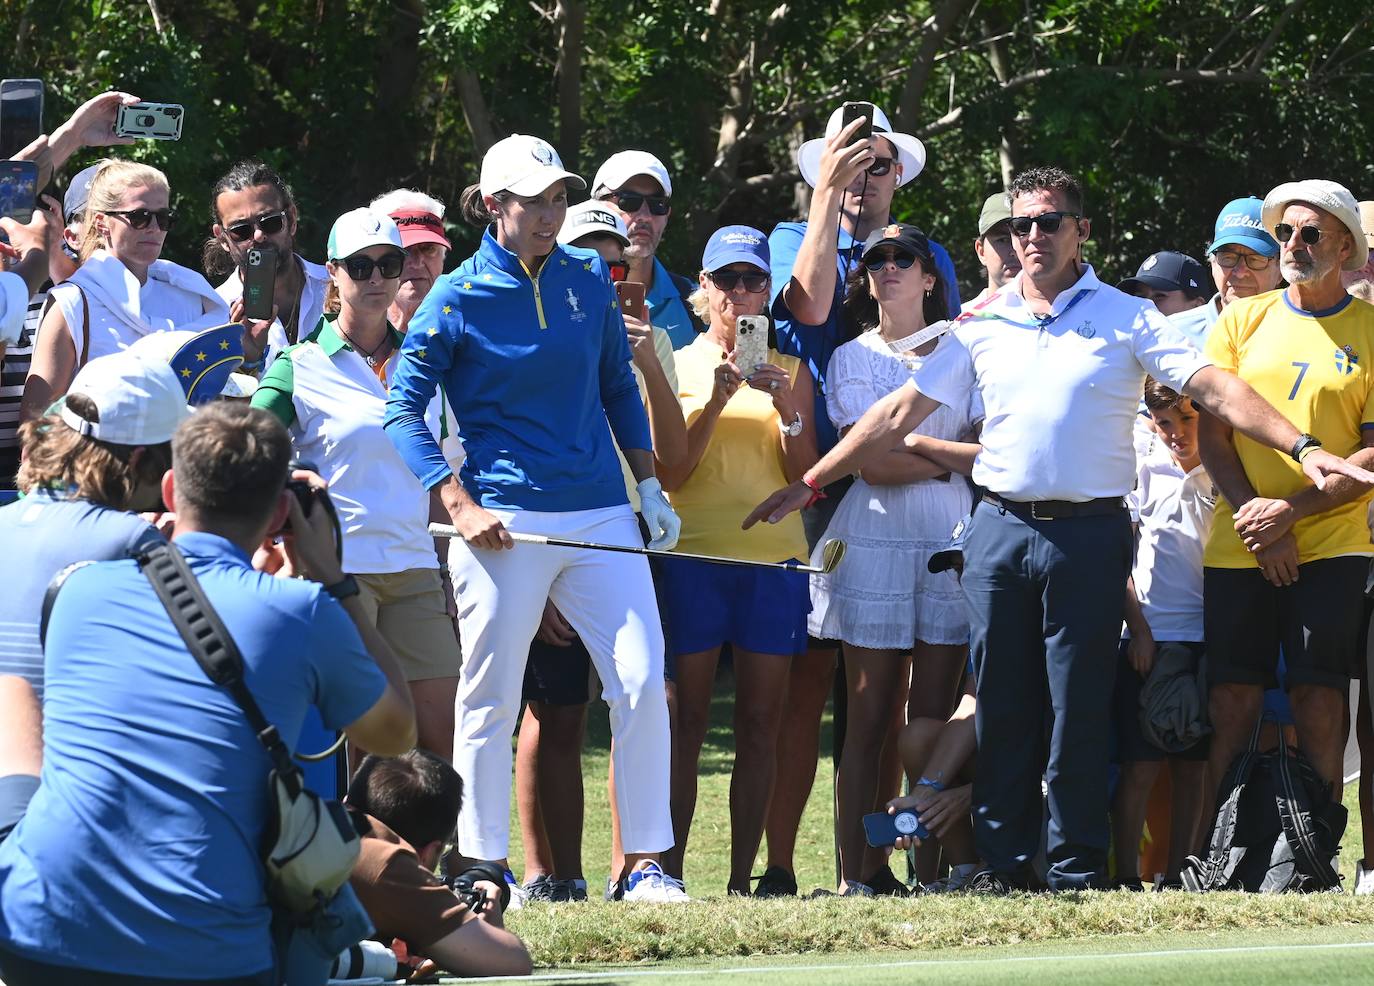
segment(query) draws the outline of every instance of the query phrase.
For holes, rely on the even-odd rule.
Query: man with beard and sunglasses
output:
[[[1201,455],[1221,494],[1204,557],[1204,622],[1209,661],[1209,711],[1214,732],[1208,766],[1208,798],[1213,800],[1221,777],[1250,737],[1261,712],[1263,689],[1277,686],[1275,668],[1281,649],[1299,746],[1323,779],[1334,786],[1341,782],[1345,739],[1344,710],[1350,679],[1364,655],[1359,645],[1365,588],[1372,548],[1366,516],[1368,489],[1341,476],[1315,487],[1297,464],[1247,437],[1233,435],[1227,423],[1204,414],[1200,430]],[[1305,432],[1292,452],[1304,464],[1325,448],[1359,466],[1374,466],[1374,380],[1367,367],[1374,354],[1374,307],[1347,294],[1341,273],[1361,269],[1370,253],[1351,192],[1335,182],[1311,179],[1280,184],[1265,197],[1262,216],[1280,246],[1280,269],[1289,287],[1229,304],[1207,337],[1206,352],[1212,363],[1248,382]]]
[[[1136,481],[1131,429],[1147,372],[1262,445],[1299,458],[1302,474],[1332,495],[1356,495],[1374,485],[1374,473],[1321,448],[1244,381],[1203,357],[1152,305],[1102,283],[1080,255],[1090,232],[1079,181],[1058,168],[1036,168],[1018,174],[1011,184],[1012,228],[1023,273],[981,308],[962,317],[951,347],[941,346],[914,372],[912,383],[879,400],[802,480],[774,492],[743,523],[774,522],[814,501],[825,484],[854,471],[901,440],[941,405],[957,405],[975,387],[987,413],[971,478],[986,491],[964,532],[964,589],[977,682],[978,773],[972,796],[976,846],[988,866],[973,878],[970,889],[1002,895],[1029,886],[1042,831],[1041,777],[1049,783],[1048,884],[1051,890],[1098,889],[1106,884],[1110,704],[1133,540],[1124,498]],[[1286,392],[1275,399],[1305,425],[1308,419],[1285,402]],[[1341,435],[1340,453],[1353,451],[1352,436]],[[1331,376],[1329,349],[1317,380]],[[1237,610],[1236,622],[1254,622],[1252,612]]]
[[[206,242],[203,259],[207,275],[229,274],[215,290],[230,308],[232,320],[245,322],[245,371],[261,372],[287,347],[305,338],[315,327],[323,313],[329,275],[324,266],[308,261],[294,252],[299,217],[292,189],[274,169],[254,159],[236,163],[215,185],[211,193],[212,238]],[[250,249],[268,247],[276,250],[275,315],[270,321],[248,322],[243,315],[243,277]]]

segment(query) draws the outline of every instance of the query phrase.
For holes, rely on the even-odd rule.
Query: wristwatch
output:
[[[324,586],[324,591],[337,600],[341,601],[360,594],[360,588],[354,576],[350,574],[346,574],[341,580],[331,585]]]
[[[803,421],[799,411],[795,413],[795,419],[789,424],[784,425],[779,419],[778,426],[780,431],[784,436],[791,437],[796,437],[800,435],[803,429]]]
[[[1323,447],[1321,441],[1310,434],[1303,433],[1295,443],[1290,453],[1291,457],[1296,461],[1301,463],[1304,453],[1310,450]]]

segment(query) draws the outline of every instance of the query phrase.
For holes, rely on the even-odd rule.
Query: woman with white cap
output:
[[[388,216],[361,207],[338,217],[330,232],[327,245],[329,278],[324,315],[306,341],[285,350],[264,376],[251,403],[272,413],[290,430],[297,457],[313,464],[328,483],[343,533],[343,569],[355,578],[365,606],[397,655],[416,708],[420,745],[448,759],[451,755],[453,702],[460,656],[446,604],[435,547],[427,531],[431,499],[411,474],[382,429],[387,390],[397,365],[395,357],[403,338],[386,316],[396,297],[406,259],[398,227]],[[427,411],[423,426],[440,433],[440,413],[436,402]]]
[[[49,293],[52,303],[41,323],[25,388],[21,413],[25,420],[40,416],[53,399],[65,392],[76,371],[92,358],[123,350],[140,337],[171,328],[198,330],[229,322],[229,310],[206,279],[195,271],[159,258],[177,214],[169,207],[170,192],[166,176],[155,167],[111,158],[102,163],[90,182],[85,211],[85,230],[76,273]]]
[[[663,643],[649,568],[644,557],[582,548],[514,545],[511,531],[629,547],[643,544],[613,450],[618,443],[636,477],[642,515],[658,549],[676,543],[678,521],[655,478],[648,420],[632,373],[624,323],[599,259],[570,254],[555,243],[567,209],[567,189],[586,187],[582,179],[564,170],[553,147],[537,137],[513,135],[492,146],[483,159],[480,183],[463,192],[463,214],[486,228],[478,252],[437,284],[412,321],[391,386],[386,429],[421,483],[441,496],[458,534],[450,555],[466,656],[461,670],[454,764],[470,789],[460,815],[458,849],[467,857],[502,860],[507,856],[512,733],[519,710],[524,663],[547,601],[551,599],[588,648],[610,709],[619,814],[627,859],[625,900],[684,900],[680,885],[664,877],[656,857],[674,842],[668,808],[669,736],[662,667]],[[458,480],[422,417],[439,386],[449,395],[468,455]]]

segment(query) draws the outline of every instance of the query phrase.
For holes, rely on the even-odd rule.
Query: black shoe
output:
[[[768,898],[790,896],[796,896],[798,892],[798,887],[794,876],[786,870],[779,866],[769,866],[760,877],[754,878],[758,885],[754,888],[753,896],[757,898]]]
[[[1112,881],[1111,888],[1117,890],[1124,890],[1134,892],[1143,892],[1145,889],[1141,880],[1137,878],[1116,879]]]
[[[895,876],[889,865],[885,865],[862,883],[870,889],[874,895],[883,896],[908,897],[911,891]]]
[[[1009,896],[1013,891],[1013,887],[1004,876],[990,869],[984,869],[977,872],[970,880],[965,888],[967,893],[994,896]]]

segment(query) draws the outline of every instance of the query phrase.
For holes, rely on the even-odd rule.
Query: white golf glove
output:
[[[652,537],[648,547],[654,550],[670,550],[677,545],[681,526],[681,520],[669,504],[658,480],[651,477],[638,483],[636,489],[640,499],[640,511]]]

